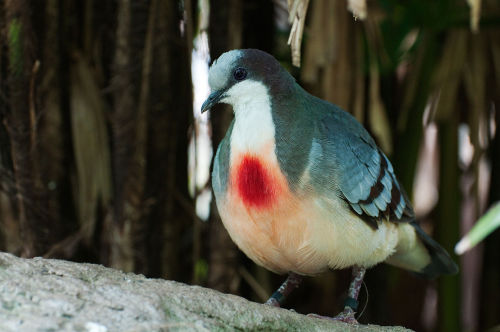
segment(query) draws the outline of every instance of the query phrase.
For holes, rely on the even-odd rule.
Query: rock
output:
[[[99,265],[75,263],[66,261],[40,258],[22,259],[7,253],[0,253],[0,331],[78,331],[97,332],[120,331],[225,331],[241,330],[282,331],[410,331],[401,327],[384,327],[372,325],[363,325],[355,326],[312,318],[284,309],[274,308],[251,302],[239,297],[196,286],[190,286],[172,281],[146,278],[141,275],[126,273]]]

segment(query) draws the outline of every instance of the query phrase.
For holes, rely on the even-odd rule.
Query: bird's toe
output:
[[[346,307],[343,311],[336,316],[334,317],[323,316],[316,314],[311,313],[307,315],[307,316],[316,318],[342,322],[350,324],[359,324],[355,317],[355,312],[350,307]]]
[[[278,308],[280,307],[280,303],[273,297],[270,298],[263,304],[268,305],[274,307],[278,307]]]

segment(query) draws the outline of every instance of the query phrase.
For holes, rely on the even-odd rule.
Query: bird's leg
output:
[[[336,316],[335,315],[334,319],[345,322],[350,323],[358,323],[354,316],[357,311],[359,303],[358,298],[359,293],[363,280],[366,270],[367,269],[355,266],[352,271],[352,276],[353,278],[349,287],[348,296],[344,303],[344,310]]]
[[[280,307],[284,302],[286,298],[293,290],[299,286],[302,280],[302,277],[292,272],[290,272],[287,278],[279,288],[272,295],[264,304],[276,307]]]
[[[354,324],[358,324],[358,323],[355,317],[358,307],[358,297],[359,293],[363,280],[366,270],[365,268],[354,266],[352,270],[352,274],[353,278],[350,284],[348,292],[348,296],[344,303],[344,307],[343,311],[336,316],[332,318],[318,315],[314,314],[307,315],[318,318],[324,318],[342,322]]]

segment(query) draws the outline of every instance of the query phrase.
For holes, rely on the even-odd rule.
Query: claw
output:
[[[324,319],[328,320],[344,322],[345,323],[357,325],[359,324],[355,317],[355,313],[352,308],[348,307],[345,307],[343,311],[336,316],[334,317],[323,316],[316,314],[311,313],[306,316],[311,317],[312,317],[320,319]]]
[[[281,307],[280,304],[275,298],[272,297],[270,298],[263,304],[268,305],[273,307],[277,307],[279,308]]]
[[[339,321],[350,324],[359,324],[355,317],[355,315],[358,305],[358,301],[357,301],[360,289],[366,269],[355,266],[352,272],[353,276],[353,280],[351,282],[348,293],[348,296],[346,300],[344,310],[335,317],[328,317],[315,314],[308,314],[309,317],[313,317],[323,319],[331,320],[335,321]]]

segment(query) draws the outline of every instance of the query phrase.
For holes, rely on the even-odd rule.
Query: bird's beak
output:
[[[209,110],[223,98],[225,97],[224,92],[226,91],[222,90],[212,92],[207,99],[203,104],[201,108],[201,113],[203,113]]]

